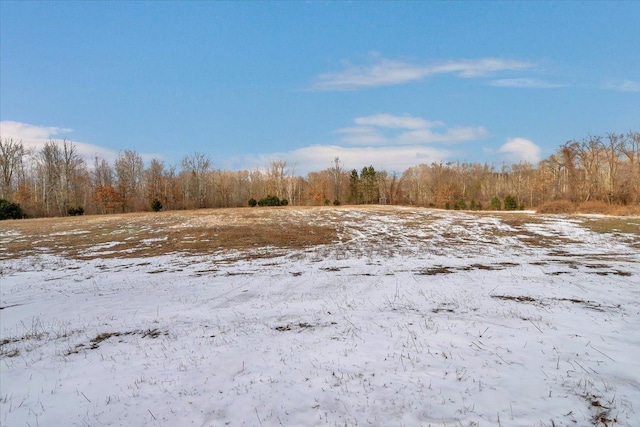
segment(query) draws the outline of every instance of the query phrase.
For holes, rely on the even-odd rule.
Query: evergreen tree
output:
[[[465,210],[467,209],[467,205],[464,199],[463,198],[460,198],[455,202],[454,206],[454,210]]]
[[[491,208],[494,210],[501,210],[501,200],[496,196],[492,198],[491,203]]]
[[[509,195],[504,198],[504,209],[508,211],[512,211],[517,210],[518,206],[516,199],[513,196]]]
[[[5,199],[0,199],[0,220],[11,219],[20,219],[26,217],[19,204],[9,201]]]
[[[360,191],[360,178],[356,169],[352,169],[350,176],[350,194],[349,199],[351,203],[359,204],[361,202]]]
[[[373,166],[363,167],[360,177],[362,189],[363,202],[369,204],[373,203],[377,203],[379,198],[378,183],[378,174],[375,170]]]
[[[155,212],[159,212],[162,208],[163,207],[162,204],[159,199],[155,198],[152,202],[151,205],[151,209]]]

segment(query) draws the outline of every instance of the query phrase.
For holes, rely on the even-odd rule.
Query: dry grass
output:
[[[395,220],[393,231],[370,236],[372,247],[380,246],[390,251],[403,249],[418,231],[423,232],[430,223],[448,212],[416,208],[409,209],[392,206],[344,206],[313,208],[296,207],[276,208],[246,208],[165,212],[2,221],[0,225],[0,260],[12,259],[39,254],[54,254],[76,259],[117,258],[137,258],[177,253],[195,255],[236,252],[245,258],[272,256],[278,252],[328,245],[349,238],[341,219],[350,213],[358,213],[360,220],[349,223],[351,231],[358,231],[358,221],[378,220],[388,225],[387,219]],[[476,242],[475,231],[487,234],[481,237],[489,243],[495,243],[496,238],[515,235],[526,244],[541,247],[554,247],[562,236],[545,236],[532,231],[530,226],[554,222],[556,217],[520,212],[467,212],[451,223],[449,229],[437,231],[437,238],[446,240],[446,246],[466,244],[469,233]],[[618,217],[563,215],[562,218],[571,218],[595,233],[614,233],[622,239],[640,243],[640,217]],[[496,218],[503,227],[484,226],[473,232],[474,218]]]
[[[538,207],[537,213],[546,214],[568,214],[572,213],[576,211],[576,206],[568,200],[558,200],[554,201],[548,202]]]
[[[0,259],[9,259],[38,254],[58,254],[77,259],[144,257],[174,253],[203,254],[234,250],[248,250],[260,248],[297,249],[331,243],[336,240],[336,229],[332,226],[310,224],[300,220],[294,213],[297,209],[240,209],[229,209],[186,211],[58,218],[51,218],[5,221],[0,225],[0,242],[5,251],[0,252]]]
[[[602,201],[594,200],[587,202],[581,203],[578,207],[578,212],[586,214],[612,214],[612,210],[615,207]]]
[[[615,216],[630,216],[628,217],[640,216],[640,205],[626,205],[611,204],[597,200],[593,200],[576,204],[566,200],[557,200],[543,204],[537,208],[537,213],[544,214],[570,214],[574,213],[589,214],[597,214]]]
[[[617,217],[600,216],[598,217],[583,217],[582,226],[593,232],[602,233],[615,234],[621,239],[628,240],[630,245],[640,249],[640,217],[625,217],[627,216]]]

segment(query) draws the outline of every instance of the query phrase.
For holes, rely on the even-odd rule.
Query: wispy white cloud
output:
[[[409,116],[399,116],[388,114],[379,114],[370,116],[354,118],[354,122],[359,125],[367,125],[388,128],[420,129],[443,125],[443,123],[438,121],[434,122],[428,121],[422,118]]]
[[[457,127],[447,128],[445,123],[407,115],[376,114],[352,119],[354,125],[336,130],[332,133],[340,135],[340,141],[332,144],[307,146],[287,152],[274,153],[238,158],[232,163],[225,164],[231,168],[263,168],[273,160],[285,160],[299,174],[322,170],[331,166],[332,159],[339,157],[347,169],[358,169],[369,165],[392,172],[402,172],[408,168],[423,163],[440,162],[462,154],[451,149],[451,144],[482,139],[488,137],[488,133],[483,127]],[[435,143],[446,144],[446,147],[436,147]]]
[[[453,155],[452,151],[430,147],[413,147],[409,146],[397,147],[345,147],[333,145],[301,147],[291,153],[292,160],[303,166],[308,165],[311,170],[318,170],[318,159],[327,159],[328,168],[332,159],[338,156],[346,167],[359,169],[365,166],[372,165],[378,169],[384,169],[390,172],[395,171],[400,173],[408,168],[421,163],[437,162]]]
[[[67,128],[36,126],[30,124],[13,121],[0,121],[0,132],[3,138],[12,138],[22,140],[26,143],[29,141],[38,141],[43,140],[47,141],[54,136],[69,133],[74,130]]]
[[[254,156],[238,157],[224,166],[233,169],[262,169],[274,160],[286,160],[289,170],[295,169],[295,173],[300,175],[329,168],[334,158],[338,156],[346,169],[362,169],[362,167],[372,165],[377,169],[401,173],[410,167],[423,163],[439,162],[455,155],[453,151],[433,147],[415,146],[391,147],[387,146],[379,147],[347,147],[336,145],[313,145],[286,152],[279,152]]]
[[[433,74],[448,73],[454,73],[461,77],[470,78],[483,77],[491,75],[498,72],[507,71],[512,71],[530,68],[535,64],[524,61],[496,58],[485,58],[476,60],[465,60],[451,61],[431,67]]]
[[[514,163],[523,162],[529,162],[534,164],[540,161],[540,156],[541,150],[539,146],[532,141],[524,138],[512,138],[507,140],[507,142],[498,149],[498,153],[501,154],[504,160]]]
[[[107,161],[112,162],[118,157],[119,152],[113,149],[74,140],[68,136],[74,131],[69,128],[46,126],[40,126],[14,121],[0,121],[0,136],[3,140],[11,138],[16,141],[21,141],[26,149],[38,150],[51,140],[61,140],[65,139],[74,144],[77,150],[78,154],[86,160],[90,165],[96,156]],[[139,153],[143,160],[148,161],[154,158],[161,158],[162,156],[155,154],[143,153]]]
[[[640,82],[636,81],[628,80],[619,80],[617,81],[612,81],[608,82],[605,86],[606,89],[618,91],[623,92],[640,92]]]
[[[522,88],[538,88],[543,89],[565,87],[561,84],[551,83],[543,80],[528,78],[510,78],[508,79],[499,79],[491,81],[489,85],[499,87]]]
[[[426,65],[403,61],[386,59],[378,55],[373,55],[373,63],[366,65],[354,65],[346,62],[343,71],[320,74],[311,86],[311,90],[334,91],[342,91],[355,90],[383,86],[396,85],[424,79],[431,76],[442,74],[451,74],[465,78],[474,78],[492,75],[498,72],[526,69],[533,66],[531,62],[497,58],[487,58],[472,60],[455,60],[430,64]]]
[[[490,135],[484,127],[455,127],[453,128],[448,128],[441,132],[436,132],[429,128],[420,129],[404,132],[398,136],[398,140],[404,142],[414,144],[449,143],[457,143],[475,140],[484,139]]]
[[[482,127],[460,127],[448,128],[442,121],[429,121],[420,117],[404,116],[398,116],[386,114],[354,118],[355,126],[339,129],[335,133],[343,134],[342,142],[354,145],[415,145],[439,143],[455,143],[483,139],[488,136],[488,132]]]
[[[380,145],[388,143],[388,138],[381,133],[379,129],[371,126],[353,126],[355,127],[350,127],[338,129],[333,133],[343,134],[342,141],[351,145],[356,145],[371,146]]]

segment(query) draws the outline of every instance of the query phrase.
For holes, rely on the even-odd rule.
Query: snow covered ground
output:
[[[164,426],[606,426],[640,426],[640,249],[636,234],[600,233],[585,225],[589,218],[540,216],[524,213],[507,216],[404,208],[297,210],[282,211],[303,221],[335,225],[339,233],[336,243],[293,250],[254,248],[260,257],[236,250],[202,255],[167,254],[141,258],[127,256],[82,260],[46,253],[0,261],[0,426],[95,426],[99,425]],[[0,244],[21,236],[0,224]],[[164,245],[161,229],[153,244]],[[104,244],[91,252],[114,249]]]

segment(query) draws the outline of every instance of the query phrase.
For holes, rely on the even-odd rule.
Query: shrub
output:
[[[623,206],[617,205],[619,206],[612,206],[612,209],[610,215],[625,216],[640,216],[640,205],[629,205]]]
[[[504,198],[504,210],[509,211],[514,211],[518,209],[518,205],[516,200],[513,196],[509,195]]]
[[[248,204],[250,207],[254,207],[257,206],[258,202],[255,198],[251,198],[250,200],[249,198]]]
[[[496,197],[493,197],[490,203],[492,209],[495,210],[501,210],[501,201],[499,197],[495,196]]]
[[[461,199],[456,200],[454,204],[454,210],[465,210],[467,209],[467,205],[464,199],[463,198],[459,198]]]
[[[19,219],[27,217],[22,210],[19,204],[12,202],[5,199],[0,199],[0,220],[11,219]]]
[[[480,202],[476,202],[476,201],[472,199],[470,203],[469,208],[471,210],[482,210],[482,203]]]
[[[567,200],[558,200],[554,201],[548,202],[538,207],[537,213],[554,214],[566,214],[575,212],[575,205],[571,202]]]
[[[84,210],[82,206],[77,206],[79,207],[70,207],[67,212],[69,216],[80,216],[84,214]]]
[[[258,206],[284,206],[288,205],[288,201],[289,200],[285,199],[280,200],[277,196],[272,196],[270,195],[266,197],[261,199],[257,202]]]
[[[155,198],[151,203],[151,208],[154,212],[158,212],[163,208],[162,204],[159,199]]]
[[[339,206],[341,205],[340,201],[336,199],[335,201],[334,199],[333,205],[335,206]]]
[[[596,200],[592,200],[580,204],[577,210],[583,213],[598,214],[610,214],[612,210],[612,206],[602,201]]]

